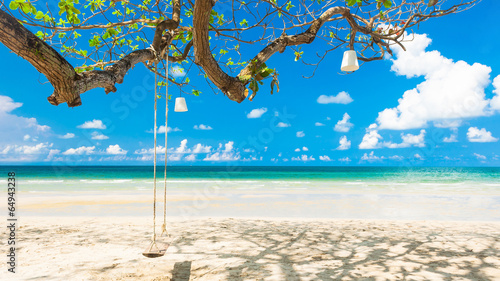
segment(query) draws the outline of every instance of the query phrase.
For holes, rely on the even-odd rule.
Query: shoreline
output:
[[[500,221],[500,195],[426,194],[393,194],[363,193],[359,191],[355,193],[337,193],[333,191],[315,192],[288,190],[277,190],[265,192],[257,190],[237,190],[226,188],[201,190],[193,189],[180,191],[169,189],[167,196],[167,213],[175,217],[193,218],[202,216],[209,217],[225,217],[229,214],[234,217],[277,217],[282,218],[291,217],[321,219],[373,219],[406,220],[471,221]],[[21,216],[56,216],[63,213],[69,216],[85,213],[89,216],[147,216],[152,214],[152,191],[85,191],[34,193],[19,192],[17,196],[18,211]],[[157,193],[157,210],[163,210],[163,193],[160,189]]]

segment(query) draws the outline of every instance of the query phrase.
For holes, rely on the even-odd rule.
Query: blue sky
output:
[[[253,100],[237,104],[220,94],[214,94],[204,81],[193,72],[188,74],[196,87],[203,92],[199,97],[186,96],[189,112],[175,113],[170,102],[168,148],[170,165],[224,165],[229,162],[238,165],[355,165],[500,166],[500,59],[497,52],[500,38],[496,17],[500,7],[499,1],[487,0],[466,12],[428,21],[417,30],[413,41],[407,43],[408,52],[395,51],[395,57],[362,65],[353,75],[340,74],[341,49],[332,53],[322,62],[313,78],[305,79],[301,75],[310,75],[314,69],[295,61],[291,50],[275,55],[267,64],[280,73],[280,92],[270,96],[266,85]],[[4,62],[0,72],[0,164],[87,165],[151,165],[153,142],[153,77],[141,65],[130,71],[116,93],[105,94],[101,88],[82,94],[82,106],[70,109],[64,104],[54,107],[45,100],[53,91],[52,85],[28,63],[0,45],[0,54]],[[303,46],[306,60],[314,57],[318,45]],[[159,126],[164,124],[164,99],[159,104]],[[158,144],[162,153],[165,134],[160,134]],[[172,86],[171,93],[177,98],[179,90]]]

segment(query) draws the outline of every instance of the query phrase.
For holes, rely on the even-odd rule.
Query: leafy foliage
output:
[[[209,14],[210,46],[214,58],[227,73],[238,77],[251,92],[249,99],[253,100],[266,79],[271,80],[271,94],[279,90],[278,72],[264,63],[260,64],[252,57],[261,49],[271,44],[280,36],[306,33],[312,22],[329,9],[336,6],[349,8],[357,28],[342,15],[337,14],[329,19],[315,36],[315,47],[309,46],[303,42],[292,48],[283,58],[292,59],[314,65],[313,59],[319,64],[327,54],[336,54],[332,50],[354,44],[361,60],[381,59],[386,52],[390,52],[389,44],[396,44],[404,40],[405,32],[428,18],[442,15],[445,10],[440,7],[447,1],[427,0],[310,0],[306,1],[274,0],[247,2],[240,0],[222,0],[217,2]],[[39,37],[55,48],[73,64],[79,64],[74,70],[81,72],[102,69],[134,51],[151,47],[156,25],[171,16],[174,1],[133,0],[114,1],[104,0],[57,0],[57,3],[27,0],[11,0],[8,5],[10,12],[31,29]],[[190,69],[193,62],[193,53],[191,45],[193,40],[193,1],[182,1],[179,28],[175,30],[172,44],[169,49],[170,55],[182,69]],[[181,86],[191,85],[200,81],[187,70],[189,76],[181,83],[171,76],[169,80]],[[197,96],[202,93],[194,87],[188,90],[183,88],[184,92]],[[249,65],[252,74],[239,76],[239,72]],[[208,77],[202,68],[196,68],[201,79]],[[460,7],[462,0],[455,0],[451,3]]]

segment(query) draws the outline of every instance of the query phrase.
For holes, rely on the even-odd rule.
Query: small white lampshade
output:
[[[353,50],[349,50],[344,52],[341,68],[342,71],[346,71],[347,72],[351,71],[355,71],[359,69],[359,66],[356,54],[357,53]]]
[[[188,111],[188,109],[186,103],[185,98],[181,97],[177,97],[175,101],[175,107],[174,111],[177,112],[184,112]]]

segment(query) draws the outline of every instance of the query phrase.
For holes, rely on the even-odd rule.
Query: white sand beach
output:
[[[286,189],[258,190],[226,188],[216,189],[188,189],[172,188],[168,190],[167,226],[172,238],[160,238],[160,242],[170,244],[165,256],[154,259],[146,258],[141,254],[148,246],[152,233],[152,190],[22,192],[18,194],[18,219],[16,259],[16,274],[9,273],[4,262],[1,280],[258,280],[500,280],[500,229],[498,200],[486,193],[434,194],[415,192],[385,194],[360,190],[351,193],[327,189]],[[158,233],[163,219],[162,193],[158,192],[157,227]],[[0,240],[7,241],[7,232],[1,232]]]
[[[140,254],[147,247],[151,232],[152,217],[26,217],[19,220],[21,228],[18,232],[18,261],[17,274],[2,274],[2,280],[500,280],[500,223],[486,222],[389,221],[376,220],[272,219],[238,218],[171,218],[168,223],[168,229],[171,235],[170,245],[165,256],[154,259],[146,258]],[[3,232],[1,240],[7,240]]]

